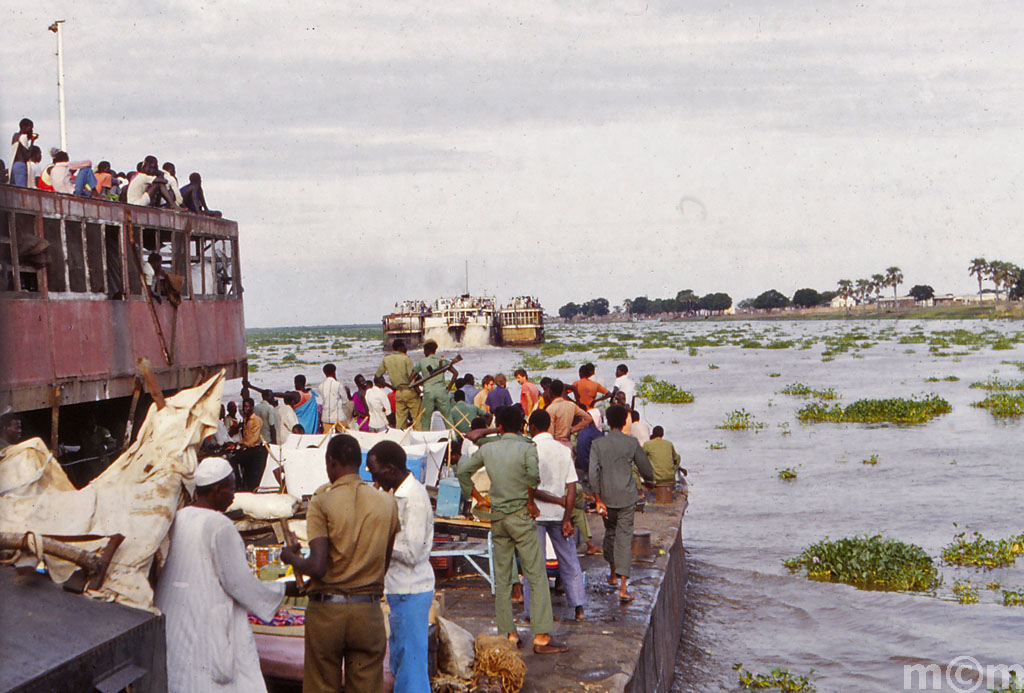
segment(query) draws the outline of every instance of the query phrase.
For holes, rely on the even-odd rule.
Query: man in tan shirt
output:
[[[564,398],[565,384],[559,380],[553,380],[549,389],[553,400],[545,407],[551,418],[550,434],[559,442],[569,446],[571,434],[579,431],[586,427],[592,419],[589,414],[575,403]]]
[[[328,444],[325,457],[329,484],[319,488],[309,502],[307,521],[310,555],[304,559],[294,538],[289,536],[289,544],[282,552],[282,560],[310,578],[309,599],[305,622],[305,656],[303,693],[335,693],[342,690],[342,661],[345,670],[344,689],[346,693],[379,692],[383,685],[383,664],[386,647],[386,633],[380,602],[396,534],[399,530],[398,509],[394,498],[363,482],[358,475],[361,459],[359,444],[351,435],[335,435]]]

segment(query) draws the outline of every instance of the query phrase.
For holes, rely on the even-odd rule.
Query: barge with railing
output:
[[[466,294],[439,298],[428,308],[424,301],[404,301],[396,305],[394,311],[384,316],[382,322],[385,348],[390,348],[396,339],[402,339],[408,348],[414,347],[429,339],[438,342],[443,348],[492,345],[499,346],[516,346],[540,344],[544,341],[544,311],[537,299],[530,297],[516,297],[501,308],[493,297]]]

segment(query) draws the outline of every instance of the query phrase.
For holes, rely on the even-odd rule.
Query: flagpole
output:
[[[66,20],[58,20],[49,26],[49,30],[55,33],[57,38],[57,50],[58,78],[57,82],[58,90],[59,121],[60,133],[60,145],[62,151],[67,151],[66,130],[66,112],[65,107],[64,84],[63,49],[62,38],[62,25]]]

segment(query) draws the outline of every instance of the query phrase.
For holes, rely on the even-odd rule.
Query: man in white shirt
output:
[[[213,457],[202,460],[195,472],[196,496],[195,504],[178,510],[170,531],[170,550],[156,590],[155,604],[166,617],[168,690],[172,693],[208,691],[248,693],[266,691],[254,638],[247,615],[250,611],[266,622],[273,618],[284,597],[284,584],[262,582],[252,573],[247,561],[243,540],[231,520],[223,514],[234,498],[234,476],[230,463],[223,458]]]
[[[573,463],[570,449],[555,440],[549,432],[551,421],[550,415],[544,410],[535,410],[529,417],[530,435],[537,448],[540,483],[533,494],[539,513],[537,520],[537,531],[542,546],[547,537],[556,555],[560,574],[569,606],[574,608],[576,621],[584,620],[585,587],[574,540],[574,530],[571,517],[575,502],[578,477]],[[529,584],[524,580],[524,616],[529,619]]]
[[[165,162],[162,167],[169,191],[171,192],[177,205],[182,207],[183,203],[183,198],[179,190],[179,186],[176,177],[176,169],[173,163],[169,162]]]
[[[630,435],[638,440],[641,446],[650,441],[650,429],[646,423],[640,421],[640,415],[636,410],[632,410],[630,414],[631,423],[629,433]]]
[[[626,405],[632,410],[635,396],[635,382],[628,376],[629,368],[624,364],[619,364],[616,369],[616,379],[613,386],[613,400],[615,390],[625,393]]]
[[[282,400],[276,407],[277,419],[277,443],[283,445],[291,434],[294,427],[299,423],[298,418],[293,407],[298,401],[298,395],[292,392],[288,392],[283,395]]]
[[[367,467],[376,482],[383,490],[394,494],[398,507],[400,530],[395,537],[391,561],[385,576],[385,592],[390,611],[390,667],[395,677],[394,690],[406,693],[427,693],[431,690],[428,672],[428,619],[434,591],[434,572],[428,560],[433,543],[433,513],[426,489],[407,469],[405,450],[395,441],[381,441],[367,453]]]
[[[381,432],[387,428],[387,417],[392,412],[390,401],[385,390],[386,382],[383,376],[376,376],[373,380],[373,386],[368,389],[365,394],[365,399],[369,415],[369,432]]]
[[[330,434],[334,432],[344,430],[343,422],[344,418],[342,407],[349,399],[347,394],[336,378],[336,367],[332,362],[323,366],[324,380],[316,389],[322,404],[321,421],[324,434]]]

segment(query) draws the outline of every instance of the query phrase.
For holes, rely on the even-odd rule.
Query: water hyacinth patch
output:
[[[721,441],[717,441],[709,443],[709,450],[719,450],[726,449],[726,444]]]
[[[776,667],[767,674],[754,673],[743,669],[743,663],[733,664],[733,669],[737,672],[740,686],[747,690],[767,690],[772,689],[787,692],[803,692],[808,693],[816,690],[809,678],[815,670],[810,670],[807,675],[799,675],[791,673],[788,669]]]
[[[797,419],[806,423],[874,423],[921,424],[953,410],[950,404],[939,396],[933,394],[920,398],[911,398],[867,399],[859,400],[845,407],[837,404],[829,406],[818,402],[810,403],[796,412]]]
[[[791,481],[797,479],[798,475],[797,471],[792,468],[786,468],[778,471],[778,478],[785,481]]]
[[[948,382],[957,382],[961,379],[958,376],[951,375],[941,378],[933,376],[925,379],[926,382],[939,382],[943,381]],[[970,386],[974,388],[974,385]]]
[[[995,393],[978,402],[974,402],[971,406],[988,410],[993,417],[1000,418],[1015,418],[1024,415],[1024,394],[1019,394]]]
[[[984,538],[979,532],[964,531],[955,535],[953,541],[942,550],[942,560],[950,565],[975,567],[989,569],[1006,567],[1013,564],[1018,556],[1024,553],[1024,535],[1013,536],[1005,539],[993,540]]]
[[[952,589],[954,595],[960,604],[965,604],[978,603],[979,600],[977,588],[969,581],[957,579],[954,582]]]
[[[879,459],[877,454],[872,454],[869,458],[862,460],[862,463],[866,465],[877,465]]]
[[[799,555],[783,562],[786,568],[794,572],[805,568],[809,579],[824,581],[839,582],[861,588],[903,591],[927,591],[935,588],[939,583],[938,572],[931,557],[919,546],[877,536],[852,537],[832,541],[827,538],[808,547]]]
[[[732,430],[753,430],[757,431],[766,427],[764,423],[757,421],[754,415],[741,408],[728,413],[721,423],[715,427],[719,429]]]
[[[1002,590],[1002,602],[1004,606],[1024,606],[1024,588],[1016,590]]]
[[[667,381],[659,380],[652,376],[646,375],[641,378],[637,388],[637,395],[648,402],[667,403],[690,403],[694,402],[693,394]]]
[[[810,397],[826,400],[835,400],[840,398],[840,395],[832,388],[816,390],[805,384],[797,382],[789,385],[779,393],[795,396]]]
[[[970,389],[982,389],[992,391],[1024,390],[1024,380],[1001,380],[997,378],[991,378],[985,381],[974,382],[969,385]]]

